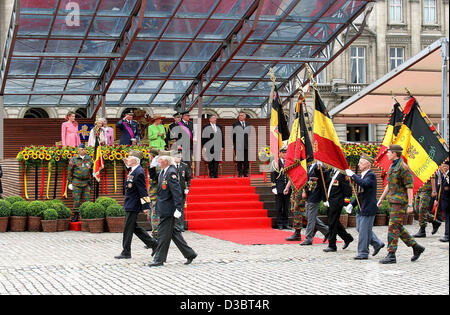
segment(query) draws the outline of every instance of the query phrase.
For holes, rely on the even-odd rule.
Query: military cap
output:
[[[181,114],[177,112],[174,114],[173,115],[174,119],[176,117],[181,118]]]
[[[125,110],[123,114],[126,115],[133,115],[134,117],[134,113],[133,110],[129,109],[127,110]]]
[[[162,156],[169,156],[171,155],[171,151],[161,150],[159,150],[159,154],[157,155]]]
[[[287,148],[283,146],[284,147],[280,148],[279,152],[287,152]]]
[[[128,157],[136,157],[140,159],[141,161],[143,158],[143,153],[140,151],[135,150],[131,150],[128,155]]]
[[[149,153],[154,156],[155,156],[159,155],[160,151],[160,150],[152,148],[150,148]]]
[[[394,144],[390,145],[388,150],[394,152],[401,152],[399,153],[403,152],[403,148],[399,145],[397,144]]]
[[[176,150],[172,150],[171,152],[170,150],[170,156],[175,157],[182,158],[182,153]]]
[[[361,156],[361,159],[363,159],[371,163],[372,164],[374,163],[374,159],[366,154],[363,153]]]
[[[181,114],[182,116],[185,115],[190,115],[189,111],[183,111],[185,112],[180,112],[180,116]]]

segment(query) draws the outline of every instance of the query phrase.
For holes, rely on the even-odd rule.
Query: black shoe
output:
[[[147,265],[150,267],[157,267],[162,266],[165,264],[162,262],[154,262]]]
[[[335,252],[338,250],[336,248],[328,247],[323,250],[325,252]]]
[[[421,226],[419,230],[414,236],[416,238],[425,238],[426,236],[426,231],[424,226]]]
[[[78,222],[79,220],[79,211],[74,211],[74,214],[72,220],[71,218],[71,222]]]
[[[396,263],[396,258],[395,253],[389,252],[387,256],[383,259],[379,261],[379,263],[384,264],[392,264]]]
[[[290,229],[290,227],[286,225],[285,226],[284,224],[283,229]]]
[[[300,244],[301,246],[305,246],[312,245],[312,242],[307,240],[306,240],[301,243]]]
[[[373,254],[372,252],[372,256],[376,256],[379,252],[381,249],[385,247],[385,244],[383,244],[379,247],[374,249]]]
[[[131,255],[126,255],[120,254],[120,255],[113,257],[116,259],[131,259]]]
[[[328,239],[328,235],[330,235],[328,233],[324,235],[323,243],[326,243]]]
[[[154,256],[156,252],[157,244],[155,245],[150,247],[146,245],[143,247],[146,249],[150,249],[151,247],[152,251],[151,255],[152,257]]]
[[[282,225],[278,225],[278,229],[281,230],[283,229],[283,226]]]
[[[356,256],[352,259],[357,260],[368,260],[368,257],[358,256]]]
[[[197,257],[197,254],[194,254],[194,255],[188,258],[187,257],[187,261],[183,264],[187,265],[191,264],[193,260]]]
[[[437,232],[441,224],[441,222],[440,222],[436,220],[437,221],[433,221],[432,224],[433,227],[432,234],[433,235]]]
[[[354,239],[352,237],[352,239],[347,242],[348,241],[345,242],[342,248],[343,249],[345,249],[349,246],[351,242],[353,242]]]
[[[301,241],[301,231],[300,229],[296,229],[294,233],[294,234],[287,238],[286,237],[286,241]]]
[[[417,244],[413,246],[413,258],[412,256],[411,261],[416,261],[424,251],[425,249],[424,247],[418,244]]]
[[[439,239],[440,242],[449,242],[449,238],[444,238],[446,237]]]

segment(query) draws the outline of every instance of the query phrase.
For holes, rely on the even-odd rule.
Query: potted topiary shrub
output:
[[[374,226],[383,226],[387,224],[387,218],[389,210],[389,203],[387,200],[383,200],[381,207],[378,208],[374,221]]]
[[[25,201],[22,197],[18,196],[8,196],[10,197],[6,197],[5,200],[9,202],[11,205],[15,203],[16,202],[21,201]]]
[[[14,203],[11,207],[10,226],[10,231],[15,232],[21,232],[25,231],[26,224],[27,218],[27,208],[28,202],[26,201],[19,201]]]
[[[41,222],[42,224],[42,228],[44,232],[56,232],[57,230],[57,224],[58,214],[56,210],[50,208],[43,211],[43,218]]]
[[[29,202],[27,206],[28,222],[28,231],[33,232],[39,232],[41,229],[41,223],[42,215],[43,211],[47,209],[48,207],[46,203],[45,202],[36,200],[36,201]]]
[[[81,231],[85,232],[89,232],[89,230],[88,221],[85,220],[89,218],[86,217],[86,208],[94,203],[90,201],[86,201],[80,205],[79,209],[81,220]]]
[[[99,233],[104,232],[105,210],[101,204],[97,203],[93,203],[88,205],[87,205],[83,212],[85,213],[84,220],[88,221],[89,231],[92,233]]]
[[[69,230],[70,218],[72,214],[71,210],[65,206],[65,204],[56,201],[52,203],[51,209],[52,208],[56,210],[58,214],[57,225],[57,231],[64,231]]]
[[[123,232],[124,225],[125,219],[125,212],[120,204],[116,203],[118,204],[112,204],[106,208],[106,219],[109,232]]]
[[[8,201],[0,199],[0,232],[6,232],[8,225],[9,218],[11,211],[11,205]]]
[[[101,196],[102,197],[98,197],[95,202],[100,204],[105,208],[103,209],[107,209],[110,205],[115,205],[113,204],[119,205],[119,203],[114,199],[109,197]]]

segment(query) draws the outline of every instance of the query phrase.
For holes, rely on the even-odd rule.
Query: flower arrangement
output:
[[[366,143],[347,143],[342,145],[343,152],[350,167],[358,164],[360,157],[363,153],[371,157],[375,158],[378,153],[380,146],[376,144]]]
[[[274,158],[273,154],[271,153],[269,145],[265,147],[263,147],[258,153],[258,159],[261,164],[265,164],[266,165],[270,163]]]
[[[77,148],[68,146],[36,146],[32,145],[23,148],[17,155],[16,158],[19,162],[23,161],[26,167],[37,165],[43,165],[43,163],[61,164],[65,164],[69,162],[71,158],[77,155]],[[102,146],[102,152],[104,163],[112,163],[115,161],[122,161],[122,159],[127,157],[130,150],[138,150],[142,152],[144,156],[142,163],[144,167],[146,165],[146,161],[149,157],[149,152],[150,148],[147,146],[114,145],[113,145],[111,146]],[[86,147],[87,154],[94,158],[94,147]]]

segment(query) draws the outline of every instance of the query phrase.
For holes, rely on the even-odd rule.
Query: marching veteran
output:
[[[395,254],[397,250],[398,241],[399,237],[409,247],[413,247],[413,255],[410,261],[416,261],[420,256],[424,252],[425,248],[418,244],[412,235],[407,231],[403,225],[403,218],[406,213],[413,213],[413,183],[414,179],[411,171],[408,166],[404,163],[401,157],[403,149],[400,145],[394,144],[388,148],[387,153],[388,159],[393,162],[388,171],[387,184],[377,204],[380,207],[385,196],[390,204],[390,217],[388,231],[388,256],[378,262],[384,264],[389,264],[396,263],[396,258]]]
[[[148,213],[150,206],[150,198],[148,194],[146,186],[145,173],[144,169],[140,165],[140,161],[142,160],[143,156],[142,152],[133,150],[129,153],[128,157],[123,160],[126,166],[131,169],[125,182],[126,190],[124,202],[124,209],[126,213],[123,235],[123,249],[120,255],[114,257],[117,259],[131,259],[131,245],[133,234],[135,234],[149,248],[155,250],[158,244],[156,240],[149,235],[145,229],[137,225],[137,217],[138,213],[144,210],[144,212]]]
[[[79,219],[79,207],[82,202],[89,201],[90,197],[90,193],[92,181],[92,173],[93,161],[90,155],[86,154],[85,144],[83,143],[78,146],[78,154],[70,159],[68,170],[68,188],[72,191],[74,203],[74,212],[72,222],[77,222]]]

